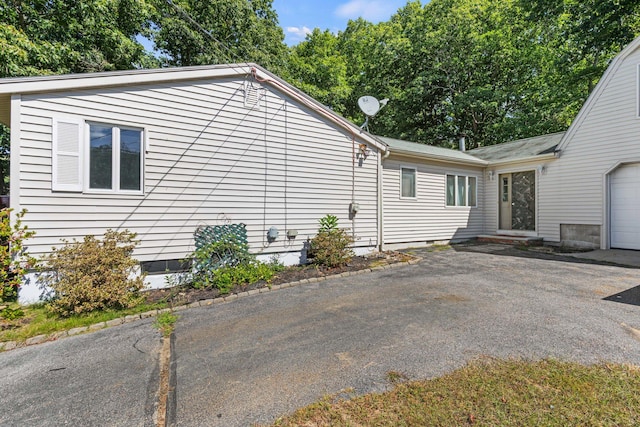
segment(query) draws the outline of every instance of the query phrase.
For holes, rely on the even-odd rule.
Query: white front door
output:
[[[512,226],[512,194],[511,190],[512,186],[511,179],[511,174],[500,174],[500,203],[499,214],[500,230],[511,230]]]
[[[611,198],[611,248],[632,249],[640,250],[640,164],[624,165],[612,173],[610,182]]]

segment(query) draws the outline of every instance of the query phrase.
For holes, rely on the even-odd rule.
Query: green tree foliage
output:
[[[164,56],[164,64],[180,66],[237,62],[256,62],[276,72],[282,69],[287,51],[283,41],[284,34],[278,23],[277,15],[272,5],[272,0],[211,0],[207,1],[195,0],[154,0],[157,11],[152,38],[156,47]]]
[[[319,101],[340,113],[344,113],[351,90],[347,75],[347,60],[338,46],[339,38],[328,30],[322,31],[316,28],[306,39],[291,50],[288,63],[288,74],[290,82]]]
[[[519,137],[561,129],[567,124],[560,122],[554,117],[546,121],[537,120],[534,127],[520,125],[536,109],[534,91],[549,68],[546,62],[546,47],[535,43],[537,29],[530,27],[518,5],[512,0],[434,0],[423,6],[418,2],[410,2],[386,23],[381,24],[377,42],[369,45],[371,61],[375,62],[365,73],[368,89],[376,95],[392,98],[390,104],[376,119],[376,132],[391,136],[437,145],[451,146],[461,132],[468,136],[468,148],[500,142]]]
[[[0,8],[0,43],[13,46],[12,51],[2,53],[14,58],[3,65],[2,76],[11,76],[73,72],[88,72],[121,69],[129,69],[151,64],[147,53],[135,37],[140,34],[148,34],[151,22],[151,14],[153,10],[145,0],[80,0],[74,1],[52,0],[39,0],[27,2],[19,0],[8,0]]]
[[[362,20],[351,21],[334,39],[317,31],[292,50],[290,80],[359,124],[365,119],[357,108],[357,98],[364,94],[390,98],[390,103],[370,122],[373,133],[436,145],[453,146],[459,133],[466,133],[469,148],[566,129],[615,54],[639,34],[640,3],[634,0],[603,2],[595,0],[432,0],[428,2],[410,1],[387,22],[372,24]],[[337,79],[317,78],[327,74],[327,61],[336,77],[346,68],[346,78],[336,85]],[[335,103],[344,98],[345,106]]]
[[[564,102],[568,111],[572,113],[579,109],[595,86],[613,57],[636,37],[640,34],[640,2],[633,0],[600,1],[596,0],[519,0],[530,25],[540,28],[539,41],[549,46],[549,58],[554,71],[549,80],[548,91],[556,91],[558,103]]]

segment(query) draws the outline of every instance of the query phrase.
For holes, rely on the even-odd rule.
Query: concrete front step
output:
[[[541,237],[512,236],[506,235],[481,235],[477,237],[477,242],[490,243],[494,243],[512,245],[535,246],[543,246],[543,238]]]

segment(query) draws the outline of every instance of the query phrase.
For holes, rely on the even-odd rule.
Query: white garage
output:
[[[622,166],[612,173],[610,181],[610,188],[611,202],[610,206],[611,212],[611,248],[630,249],[640,250],[640,162]]]

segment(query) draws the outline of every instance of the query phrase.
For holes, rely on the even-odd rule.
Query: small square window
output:
[[[410,168],[401,168],[401,198],[416,198],[416,169]]]

